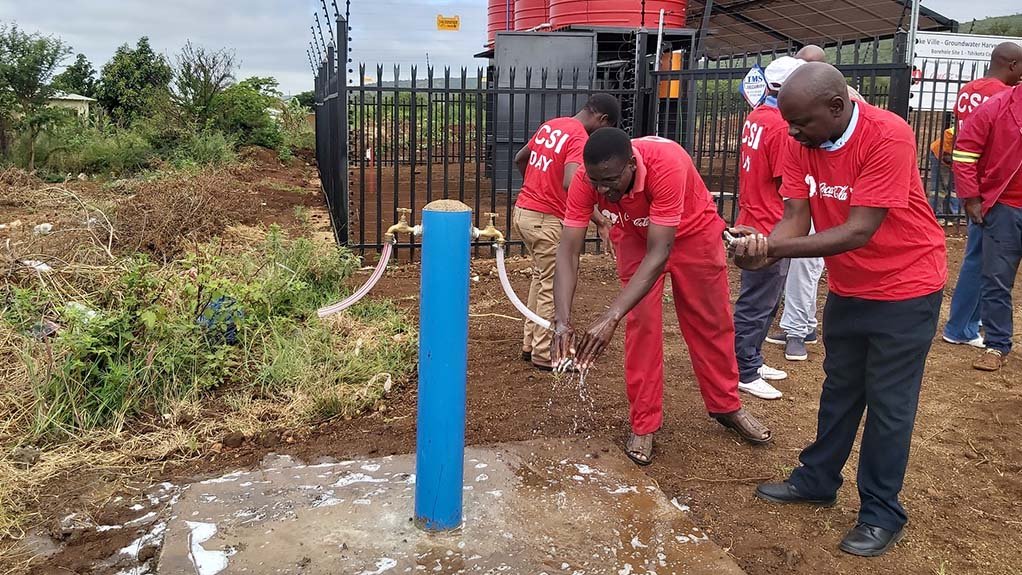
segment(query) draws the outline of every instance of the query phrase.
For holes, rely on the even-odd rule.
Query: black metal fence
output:
[[[369,77],[364,66],[359,68],[359,83],[347,89],[350,130],[350,216],[348,245],[362,253],[381,248],[384,232],[398,217],[398,208],[412,208],[414,217],[428,203],[437,199],[458,199],[473,208],[476,227],[484,227],[487,213],[498,213],[498,227],[503,231],[512,250],[523,248],[511,225],[511,214],[520,179],[512,159],[543,121],[556,116],[573,115],[595,91],[605,91],[624,98],[626,91],[607,88],[599,80],[589,86],[580,86],[578,73],[551,73],[545,70],[475,70],[471,76],[466,68],[453,75],[448,68],[438,75],[431,67],[423,74],[414,66],[403,80],[401,70],[396,68],[387,76],[381,66]],[[419,245],[400,237],[398,254],[414,257]],[[589,249],[600,250],[598,237],[591,233]],[[479,243],[475,253],[489,253],[489,249]]]
[[[654,134],[678,140],[689,152],[718,203],[719,212],[731,222],[736,216],[740,133],[749,109],[737,86],[753,64],[764,66],[780,54],[709,55],[678,70],[654,72],[652,56],[634,67],[643,78],[623,87],[619,75],[600,70],[582,85],[577,72],[480,68],[471,74],[466,70],[422,71],[358,67],[358,76],[329,50],[317,80],[317,157],[338,241],[366,255],[381,249],[384,230],[397,220],[399,208],[412,208],[414,217],[428,201],[444,198],[458,199],[473,208],[476,226],[483,227],[488,212],[499,213],[498,224],[512,246],[522,246],[511,227],[511,212],[520,180],[514,167],[513,156],[545,119],[574,114],[593,92],[608,92],[619,97],[630,114],[628,125],[634,136]],[[943,102],[981,70],[929,73],[928,62],[916,76],[905,62],[906,35],[900,33],[892,39],[861,41],[827,48],[828,58],[869,103],[896,111],[914,125],[919,146],[920,169],[939,217],[957,218],[957,204],[951,201],[947,169],[930,162],[929,145],[953,121]],[[419,245],[403,237],[398,252],[402,257],[415,257]],[[596,235],[590,234],[591,249],[600,249]],[[476,254],[490,254],[490,249],[478,244]],[[347,54],[347,46],[338,46],[338,53]]]
[[[338,15],[335,22],[337,45],[332,42],[327,46],[325,57],[318,67],[314,85],[315,104],[316,159],[322,185],[336,240],[341,246],[349,243],[349,176],[347,168],[349,155],[346,86],[348,54],[348,28],[346,20]]]

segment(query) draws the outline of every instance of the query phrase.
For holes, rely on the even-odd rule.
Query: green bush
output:
[[[104,129],[77,123],[43,135],[37,148],[37,156],[44,159],[39,163],[46,169],[62,174],[68,173],[74,175],[79,173],[96,174],[102,173],[131,174],[150,167],[156,158],[156,154],[147,140],[136,131],[112,127]]]
[[[234,162],[237,157],[235,150],[235,140],[218,130],[212,129],[196,133],[192,133],[179,144],[173,155],[175,162],[199,165],[224,165]]]
[[[236,84],[217,95],[213,108],[216,126],[226,133],[236,134],[240,145],[256,145],[272,149],[279,149],[283,142],[283,137],[277,124],[266,109],[273,103],[270,98],[247,84]]]
[[[119,261],[115,274],[88,274],[74,293],[85,294],[68,303],[59,288],[35,279],[22,285],[0,285],[0,320],[23,337],[15,344],[30,373],[38,395],[35,434],[56,439],[96,428],[120,428],[142,413],[159,414],[176,402],[201,398],[224,386],[260,388],[262,394],[303,392],[311,400],[307,418],[354,413],[371,405],[385,392],[384,379],[404,379],[414,367],[415,333],[404,314],[388,303],[365,302],[347,311],[339,320],[326,322],[315,317],[315,309],[344,295],[344,282],[358,267],[358,259],[346,250],[287,237],[274,229],[260,248],[225,255],[220,245],[207,245],[181,261],[162,268],[141,255]],[[33,336],[43,318],[51,318],[62,327],[49,341],[41,342]],[[236,343],[226,334],[236,332]]]

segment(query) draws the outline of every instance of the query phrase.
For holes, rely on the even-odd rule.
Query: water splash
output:
[[[571,371],[554,374],[555,391],[561,394],[574,397],[572,433],[580,433],[590,428],[595,422],[595,400],[586,383],[586,378],[590,368],[586,368],[580,371]]]

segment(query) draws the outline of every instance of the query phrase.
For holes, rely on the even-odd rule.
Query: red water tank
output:
[[[514,5],[514,29],[517,31],[529,30],[548,22],[548,18],[549,0],[515,0]]]
[[[572,25],[599,26],[625,28],[638,28],[644,25],[647,29],[654,30],[658,27],[660,10],[665,9],[665,28],[683,28],[686,21],[687,0],[550,0],[549,17],[553,29],[562,29]]]
[[[497,32],[512,30],[514,21],[514,0],[488,0],[488,16],[487,45],[493,44]]]

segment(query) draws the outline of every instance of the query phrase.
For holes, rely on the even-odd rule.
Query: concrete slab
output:
[[[606,442],[578,440],[542,440],[467,450],[464,500],[465,524],[455,532],[441,535],[425,533],[413,527],[414,459],[412,455],[331,464],[280,466],[258,471],[234,473],[189,486],[172,506],[157,572],[164,575],[199,574],[339,574],[378,575],[479,573],[483,574],[740,575],[741,569],[614,446]]]

